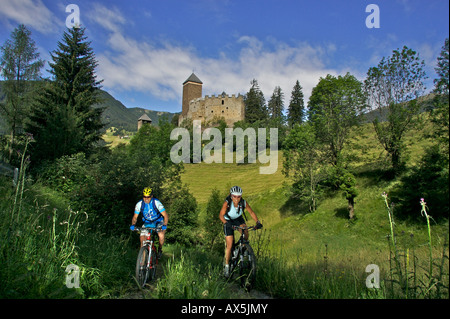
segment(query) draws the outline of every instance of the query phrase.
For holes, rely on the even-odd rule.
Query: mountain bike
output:
[[[236,275],[239,280],[241,285],[245,290],[250,291],[253,286],[254,286],[256,277],[256,258],[252,248],[249,243],[244,237],[244,230],[256,230],[255,226],[247,226],[243,227],[239,226],[234,226],[233,229],[238,230],[242,230],[239,240],[235,243],[233,243],[231,260],[230,263],[230,272],[231,276]]]
[[[144,287],[148,280],[151,281],[155,278],[156,274],[156,270],[158,262],[158,255],[157,250],[155,244],[155,239],[157,232],[161,231],[161,228],[149,227],[137,227],[133,230],[139,232],[143,230],[147,230],[148,234],[143,242],[138,254],[136,265],[136,278],[138,285],[142,288]]]

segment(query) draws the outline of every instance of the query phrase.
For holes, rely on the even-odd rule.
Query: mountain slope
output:
[[[105,107],[102,117],[106,127],[104,128],[114,127],[132,132],[137,132],[137,121],[145,112],[152,120],[152,125],[158,125],[160,118],[164,116],[170,121],[174,115],[174,113],[154,111],[141,108],[126,108],[121,102],[117,100],[106,91],[101,90],[100,97],[101,103],[94,105],[94,107]]]

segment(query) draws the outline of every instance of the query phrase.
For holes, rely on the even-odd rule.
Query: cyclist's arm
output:
[[[133,215],[132,222],[131,220],[131,225],[135,225],[137,221],[139,213],[140,212],[136,212],[136,210]]]
[[[135,206],[134,212],[132,220],[131,225],[135,225],[137,221],[138,215],[140,214],[142,202],[140,200]]]
[[[164,225],[167,226],[168,224],[169,217],[165,209],[164,211],[160,212],[161,214],[164,218]]]
[[[220,211],[219,216],[220,219],[223,224],[225,224],[227,221],[224,216],[225,216],[226,210],[228,205],[226,201],[225,201]]]
[[[155,204],[161,215],[163,216],[164,220],[164,225],[167,226],[168,224],[169,217],[167,213],[165,208],[159,200],[155,199]]]
[[[252,218],[255,222],[258,222],[258,219],[255,212],[253,210],[248,203],[247,201],[246,204],[246,209],[249,213]]]

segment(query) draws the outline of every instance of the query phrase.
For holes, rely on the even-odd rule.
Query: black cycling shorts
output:
[[[233,226],[239,226],[246,223],[243,217],[241,216],[235,219],[227,220],[227,223],[223,226],[225,236],[230,236],[234,235],[234,231],[232,227]]]

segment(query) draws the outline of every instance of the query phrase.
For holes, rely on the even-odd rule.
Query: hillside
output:
[[[107,107],[103,113],[103,119],[106,126],[105,128],[115,127],[119,129],[123,129],[130,132],[137,132],[137,121],[145,112],[152,120],[152,125],[158,125],[160,118],[164,116],[170,121],[174,115],[174,113],[154,111],[142,108],[127,108],[119,101],[112,96],[108,92],[101,90],[100,97],[102,102],[93,107]]]
[[[160,118],[164,116],[170,121],[174,115],[174,113],[155,111],[136,107],[132,108],[128,108],[106,91],[100,89],[100,96],[101,102],[93,107],[105,107],[102,118],[105,125],[105,130],[111,127],[115,127],[130,132],[137,132],[137,121],[145,112],[152,120],[153,125],[158,125]],[[6,134],[5,123],[0,115],[0,133]],[[2,81],[0,81],[0,103],[4,98],[2,91]]]

